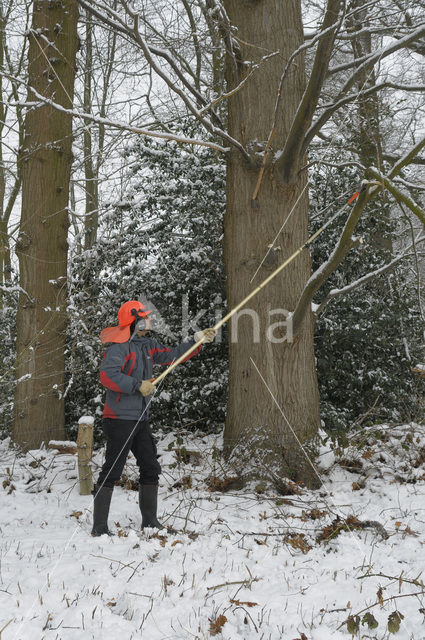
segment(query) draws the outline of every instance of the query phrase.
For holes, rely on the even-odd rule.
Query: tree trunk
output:
[[[4,95],[3,78],[4,77],[0,76],[0,171],[0,284],[5,285],[7,280],[11,277],[6,272],[6,265],[10,260],[10,249],[7,224],[4,220],[5,197],[6,191],[6,176],[3,159],[3,132],[6,117],[5,108],[6,99]],[[5,27],[5,22],[3,18],[3,11],[0,6],[0,68],[4,68],[4,49]],[[0,288],[0,308],[3,307],[4,290]]]
[[[234,149],[229,154],[227,174],[227,208],[224,225],[224,255],[227,274],[227,297],[229,308],[234,306],[306,240],[308,231],[308,198],[305,172],[300,173],[295,165],[290,184],[283,184],[271,166],[266,169],[256,201],[252,200],[259,173],[254,151],[263,149],[273,124],[275,103],[281,74],[289,55],[303,43],[300,0],[290,0],[278,4],[274,0],[246,1],[226,0],[225,6],[231,22],[236,27],[241,59],[232,61],[228,55],[227,70],[228,90],[236,86],[245,73],[242,61],[256,61],[267,53],[281,51],[278,55],[267,61],[229,101],[228,132],[243,143],[253,158],[251,165]],[[237,445],[249,444],[247,454],[262,451],[262,471],[278,480],[282,475],[314,487],[319,484],[309,449],[320,424],[318,391],[314,358],[312,313],[308,313],[293,342],[273,343],[265,333],[269,326],[284,319],[282,313],[269,316],[270,311],[281,309],[292,311],[311,271],[310,255],[307,249],[285,270],[253,299],[250,307],[259,318],[260,332],[259,342],[253,341],[252,318],[242,317],[239,321],[237,342],[230,339],[230,370],[228,407],[225,431],[225,448],[229,452]],[[305,86],[304,59],[298,56],[289,73],[284,90],[283,103],[272,144],[271,158],[283,146]],[[278,250],[270,251],[254,279],[252,279],[275,237],[290,214],[275,244]],[[273,333],[276,338],[280,332],[276,329]]]
[[[65,439],[65,429],[63,389],[64,384],[66,321],[67,234],[69,224],[67,211],[72,153],[72,117],[46,105],[28,110],[25,121],[25,136],[20,158],[22,170],[22,203],[20,233],[17,244],[21,285],[33,302],[24,294],[20,294],[17,321],[17,385],[15,393],[13,437],[23,448],[37,447],[51,439]],[[28,69],[29,85],[43,95],[68,108],[72,106],[75,71],[75,58],[78,45],[77,27],[78,9],[76,0],[35,0],[33,4],[33,19],[29,37]],[[30,87],[27,101],[37,101]]]
[[[87,250],[92,248],[95,243],[97,238],[98,222],[99,198],[98,189],[98,173],[95,169],[93,158],[92,131],[92,126],[86,126],[84,130],[84,157],[85,179],[85,199],[86,203],[85,212],[85,230],[84,249]],[[84,110],[88,113],[92,113],[92,84],[93,70],[92,37],[93,25],[91,13],[86,12],[86,30],[85,53],[84,90]]]
[[[376,74],[374,68],[365,70],[360,74],[356,84],[359,94],[357,101],[357,121],[354,125],[355,129],[353,136],[354,143],[358,150],[360,162],[366,167],[374,166],[382,171],[382,142],[380,128],[380,98],[377,91],[366,97],[360,92],[376,85]],[[363,0],[351,0],[350,10],[357,10],[350,18],[350,25],[353,31],[357,31],[360,33],[350,40],[355,58],[361,58],[366,55],[370,55],[373,49],[371,33],[367,29],[369,25],[369,13],[370,7],[363,7]],[[392,239],[388,231],[390,223],[390,210],[388,206],[380,212],[380,223],[373,237],[376,250],[385,249],[392,253]]]

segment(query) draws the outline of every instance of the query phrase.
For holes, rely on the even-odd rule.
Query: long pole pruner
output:
[[[236,313],[242,308],[273,279],[281,272],[307,247],[337,218],[347,205],[351,204],[370,184],[376,184],[376,181],[369,181],[363,180],[360,190],[355,192],[347,202],[320,228],[301,246],[289,257],[271,274],[256,288],[221,319],[216,324],[213,328],[217,331],[224,324]],[[170,373],[194,351],[203,343],[203,338],[189,348],[183,355],[178,358],[164,371],[156,378],[152,380],[152,384],[156,385],[160,382]]]

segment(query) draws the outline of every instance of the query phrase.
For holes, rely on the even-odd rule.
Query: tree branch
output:
[[[303,156],[301,150],[304,136],[310,126],[320,95],[327,71],[334,44],[335,35],[341,24],[342,17],[338,20],[342,2],[338,0],[328,0],[326,11],[321,30],[325,31],[332,27],[324,38],[320,39],[316,52],[313,66],[307,86],[294,118],[282,153],[276,164],[276,169],[283,183],[288,183],[294,173],[298,168],[297,160]]]
[[[228,152],[230,148],[224,148],[217,144],[212,142],[194,139],[167,133],[163,133],[129,125],[125,123],[95,116],[91,114],[79,112],[73,109],[68,109],[43,96],[36,91],[33,87],[28,87],[31,91],[40,101],[40,103],[32,102],[28,103],[18,103],[22,106],[37,108],[43,105],[48,105],[71,116],[80,118],[82,120],[102,124],[109,127],[132,132],[137,134],[176,142],[180,144],[185,144],[208,147],[224,153]]]
[[[406,165],[411,163],[417,155],[425,146],[425,135],[417,144],[412,147],[404,156],[400,158],[394,166],[389,175],[390,180],[391,179],[398,175],[401,171]]]
[[[100,9],[93,6],[93,0],[90,3],[86,0],[78,0],[79,4],[92,14],[97,17],[99,21],[110,26],[113,31],[129,37],[132,42],[140,45],[136,37],[133,29],[114,11],[110,7],[102,6],[103,9],[114,17],[114,20],[103,13]],[[146,44],[150,53],[164,59],[168,64],[182,84],[194,97],[200,105],[206,105],[207,101],[198,90],[187,79],[184,74],[168,51],[157,47]],[[211,114],[217,125],[223,130],[223,125],[215,112],[211,110]],[[171,81],[167,83],[168,75],[164,79],[170,88],[174,89],[176,84]],[[128,6],[125,0],[120,1],[126,11]],[[130,11],[129,15],[133,16],[135,13]]]
[[[391,82],[382,82],[365,90],[361,90],[355,93],[336,100],[332,103],[327,105],[323,105],[321,108],[325,109],[322,113],[316,120],[307,132],[306,135],[303,147],[304,151],[306,151],[311,141],[318,133],[322,128],[325,123],[329,120],[333,113],[343,106],[348,103],[375,93],[385,88],[393,88],[399,90],[425,92],[425,85],[404,85]]]
[[[311,276],[304,287],[292,315],[293,327],[294,336],[296,334],[308,309],[309,310],[314,296],[324,282],[337,267],[352,247],[353,243],[352,235],[366,205],[380,190],[380,186],[373,186],[371,189],[367,188],[364,192],[360,194],[346,222],[341,235],[336,245],[328,258]]]
[[[307,132],[302,147],[302,152],[305,153],[312,139],[340,106],[344,104],[344,100],[347,93],[354,85],[364,71],[373,66],[396,51],[407,46],[410,43],[417,40],[425,34],[425,24],[419,27],[412,33],[394,42],[386,47],[383,47],[365,58],[363,62],[359,64],[353,74],[348,78],[340,92],[335,98],[333,107],[331,107],[315,121]],[[367,91],[375,90],[374,86]]]
[[[384,175],[377,169],[373,167],[369,167],[366,172],[366,175],[374,178],[382,182],[384,186],[393,196],[397,202],[405,204],[420,221],[425,227],[425,214],[423,208],[419,205],[407,194],[401,191],[388,177]],[[395,167],[393,169],[390,175],[393,175]],[[401,169],[403,165],[399,167]]]
[[[409,245],[395,258],[390,262],[382,266],[376,270],[365,275],[353,282],[340,289],[332,289],[327,296],[326,296],[315,310],[313,314],[317,317],[323,310],[331,300],[346,294],[362,286],[374,278],[387,272],[394,268],[402,259],[412,254],[408,253],[411,248],[420,243],[425,241],[425,236],[415,239],[415,242]]]

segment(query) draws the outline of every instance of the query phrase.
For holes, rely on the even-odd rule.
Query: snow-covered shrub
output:
[[[0,387],[0,439],[10,434],[12,426],[13,416],[13,399],[15,375],[15,371],[14,366],[16,354],[16,314],[18,293],[11,290],[3,293],[2,306],[0,310],[0,378],[1,382]]]
[[[407,259],[390,272],[373,279],[361,287],[331,302],[317,320],[315,338],[322,416],[328,429],[345,428],[366,412],[370,412],[369,419],[374,422],[381,420],[402,421],[420,418],[419,382],[409,370],[421,353],[420,317],[417,299],[409,274],[409,265]],[[317,295],[316,302],[324,298],[330,290],[347,285],[391,260],[391,244],[398,227],[387,199],[380,198],[368,205],[359,222],[355,234],[363,237],[364,243],[350,252]],[[312,215],[317,215],[309,231],[314,232],[349,198],[340,196],[355,191],[361,179],[354,169],[319,169],[311,177],[311,199]],[[327,257],[336,242],[348,214],[347,210],[319,238],[312,246],[313,267],[317,268]],[[333,205],[323,214],[316,214],[328,205]]]

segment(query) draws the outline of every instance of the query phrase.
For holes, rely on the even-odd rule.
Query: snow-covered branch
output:
[[[329,293],[315,309],[314,314],[316,317],[320,314],[330,301],[346,294],[362,286],[371,280],[393,269],[402,259],[410,256],[410,250],[419,244],[425,242],[425,236],[423,236],[417,238],[392,260],[388,263],[352,282],[344,287],[337,289],[332,289]]]
[[[339,93],[334,99],[332,104],[313,122],[306,134],[302,147],[303,154],[307,151],[309,145],[314,137],[332,116],[335,111],[345,104],[355,99],[357,95],[365,95],[375,92],[384,87],[380,85],[375,85],[362,93],[354,94],[347,96],[348,92],[361,77],[363,73],[382,61],[385,58],[399,50],[406,47],[411,43],[417,41],[425,35],[425,23],[403,38],[397,39],[390,44],[375,51],[361,59],[357,59],[351,65],[356,64],[356,69],[346,81]],[[344,65],[337,69],[341,71],[345,69]]]
[[[407,206],[421,222],[425,226],[425,213],[423,209],[419,204],[415,202],[411,196],[400,190],[391,179],[383,174],[377,169],[373,167],[369,167],[366,173],[367,175],[380,181],[384,186],[393,196],[397,202],[401,202]],[[394,175],[394,167],[390,174],[390,175]],[[400,169],[404,166],[399,163]]]
[[[192,83],[188,81],[185,73],[181,70],[170,52],[148,44],[139,27],[140,21],[140,15],[135,11],[126,0],[121,0],[121,4],[132,24],[128,24],[117,12],[99,2],[89,3],[85,0],[79,0],[80,4],[88,11],[94,14],[99,20],[112,27],[116,26],[119,32],[128,36],[138,47],[143,53],[148,64],[169,88],[172,92],[178,96],[191,114],[213,135],[223,139],[231,145],[235,147],[249,160],[249,155],[241,144],[233,138],[220,126],[216,126],[205,114],[190,97],[191,94],[203,107],[207,105],[206,100]],[[177,84],[175,79],[168,74],[163,66],[157,63],[154,56],[160,57],[166,61],[184,87],[182,88]],[[218,123],[220,122],[216,114],[209,108],[213,119]]]
[[[391,179],[398,175],[404,167],[411,163],[425,146],[425,136],[416,144],[403,156],[398,160],[390,172],[389,177]]]
[[[69,109],[59,104],[37,92],[33,87],[29,88],[39,102],[19,102],[20,107],[37,108],[46,105],[80,119],[86,121],[104,125],[113,128],[127,131],[141,135],[176,142],[180,144],[185,144],[208,147],[223,153],[226,153],[229,149],[221,146],[213,142],[190,138],[143,128],[127,124],[125,122],[113,120],[73,109]],[[8,75],[0,71],[0,75]]]
[[[274,113],[274,119],[264,151],[262,163],[253,196],[254,201],[257,197],[267,162],[268,155],[270,151],[273,138],[275,134],[278,122],[283,94],[283,90],[285,81],[292,64],[296,58],[307,49],[312,47],[320,40],[333,35],[335,31],[339,29],[342,21],[342,16],[337,21],[321,31],[313,37],[310,41],[306,42],[295,50],[291,55],[286,64],[280,80],[276,101]]]
[[[373,52],[373,54],[368,54],[349,62],[340,64],[333,67],[329,68],[328,75],[333,75],[349,69],[356,68],[354,75],[361,67],[368,66],[372,63],[375,64],[377,60],[379,60],[389,55],[398,49],[406,47],[420,39],[424,35],[425,23],[418,25],[415,31],[411,31],[402,38],[397,39],[395,33],[392,34],[397,42]],[[395,43],[400,43],[401,46],[397,47]],[[352,34],[357,36],[357,32]]]
[[[319,40],[310,77],[302,99],[298,107],[285,143],[283,151],[276,164],[276,168],[283,183],[288,183],[291,177],[294,169],[294,158],[302,157],[301,149],[304,137],[311,123],[316,107],[318,103],[332,53],[336,33],[341,24],[342,18],[338,21],[342,5],[341,0],[328,0],[321,31],[327,31],[327,35]]]

